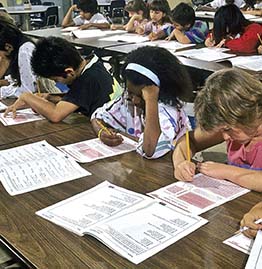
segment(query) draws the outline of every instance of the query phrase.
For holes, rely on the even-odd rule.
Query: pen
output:
[[[101,127],[101,130],[105,130],[107,134],[112,135],[112,134],[107,127],[102,124],[102,122],[97,120],[97,122],[96,120],[97,124]]]
[[[258,39],[262,46],[262,40],[259,34],[257,32],[257,35]]]
[[[233,234],[238,234],[243,232],[249,229],[249,227],[245,226],[242,227],[236,232]],[[262,221],[262,219],[259,219],[254,222],[256,224],[260,224]]]
[[[186,144],[187,156],[187,160],[190,161],[191,161],[190,147],[190,143],[189,136],[188,127],[186,130]]]

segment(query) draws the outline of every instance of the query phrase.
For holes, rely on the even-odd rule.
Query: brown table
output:
[[[91,176],[11,197],[0,184],[0,233],[24,255],[39,268],[45,269],[62,268],[75,268],[79,269],[86,268],[94,269],[99,268],[103,269],[116,268],[122,269],[133,268],[167,269],[174,268],[244,268],[248,256],[222,243],[223,240],[231,236],[239,228],[239,221],[243,215],[253,205],[261,200],[261,194],[252,192],[212,210],[202,215],[209,223],[150,258],[138,265],[134,265],[118,255],[97,240],[90,236],[80,237],[62,228],[35,215],[36,211],[91,188],[105,180],[122,187],[141,193],[146,193],[173,182],[173,169],[171,161],[171,153],[158,160],[147,160],[134,153],[129,153],[81,165],[86,169],[91,172]],[[49,129],[54,128],[55,131],[14,142],[11,146],[17,146],[38,141],[45,139],[54,146],[72,143],[95,137],[89,124],[74,125],[70,128],[57,130],[55,124],[50,124]],[[6,143],[0,149],[9,148],[10,144]],[[1,126],[1,133],[6,127]],[[10,128],[10,135],[14,132]]]

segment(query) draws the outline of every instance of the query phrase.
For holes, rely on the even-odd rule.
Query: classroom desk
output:
[[[36,211],[91,188],[105,180],[122,187],[141,193],[146,193],[173,182],[173,170],[170,154],[158,160],[147,160],[132,152],[82,165],[86,169],[91,172],[92,176],[87,177],[12,197],[6,191],[0,184],[0,230],[2,235],[33,263],[39,268],[43,269],[64,268],[72,268],[109,269],[114,268],[127,269],[156,269],[219,268],[244,268],[248,256],[222,243],[223,240],[233,235],[239,226],[239,221],[243,215],[253,205],[261,200],[261,194],[252,192],[201,215],[210,221],[209,223],[150,258],[138,265],[133,264],[118,255],[94,238],[89,236],[80,237],[62,228],[35,215]],[[45,139],[54,146],[77,142],[94,136],[89,124],[64,130],[56,131],[43,136],[31,138],[16,142],[11,146],[17,146]],[[8,143],[1,148],[9,148]],[[1,131],[5,127],[1,126]]]

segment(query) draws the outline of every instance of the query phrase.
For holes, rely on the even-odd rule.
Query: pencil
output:
[[[101,121],[97,120],[96,119],[97,124],[101,127],[101,129],[105,130],[107,134],[111,135],[112,133],[109,131],[107,127],[103,125]]]
[[[39,79],[37,79],[36,84],[38,94],[40,95],[41,91],[40,90],[40,84]]]
[[[257,32],[257,35],[258,39],[262,46],[262,40],[259,34]]]
[[[188,127],[186,130],[186,144],[187,158],[188,161],[191,161],[190,147],[190,143],[189,136]]]
[[[234,233],[235,235],[243,232],[251,228],[248,228],[250,227],[245,226],[243,227],[242,227],[237,231]],[[256,224],[260,224],[262,221],[262,219],[259,219],[254,222]]]

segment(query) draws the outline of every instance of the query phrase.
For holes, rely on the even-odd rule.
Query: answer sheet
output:
[[[15,195],[35,190],[86,176],[91,175],[91,174],[80,166],[71,158],[67,156],[60,151],[49,144],[45,141],[41,141],[35,143],[0,151],[0,179],[7,192],[11,195]]]
[[[58,147],[61,150],[65,153],[70,155],[72,157],[77,161],[81,163],[85,163],[100,159],[109,157],[114,156],[128,152],[136,150],[137,144],[135,141],[128,138],[124,136],[122,136],[124,140],[123,139],[123,143],[118,146],[114,147],[112,147],[105,145],[99,138],[84,141],[76,143]]]
[[[137,264],[148,258],[207,223],[207,220],[200,217],[179,212],[167,205],[161,204],[157,201],[151,198],[116,186],[107,182],[103,182],[97,186],[85,192],[79,194],[68,199],[39,211],[36,214],[80,235],[88,234],[93,236],[122,256],[134,263]],[[79,209],[76,212],[75,208]]]
[[[16,118],[13,118],[13,114],[12,113],[8,113],[5,118],[4,115],[4,113],[0,113],[0,121],[6,126],[20,124],[35,121],[46,119],[41,115],[37,114],[38,113],[33,112],[31,108],[26,108],[28,109],[17,110],[16,113]]]
[[[258,231],[253,245],[251,251],[249,258],[246,265],[245,269],[261,269],[262,267],[262,230]]]
[[[150,196],[171,204],[172,205],[193,214],[199,215],[211,209],[236,198],[251,191],[241,187],[231,182],[224,180],[215,179],[202,174],[197,174],[194,178],[192,182],[187,182],[179,181],[147,194]]]

